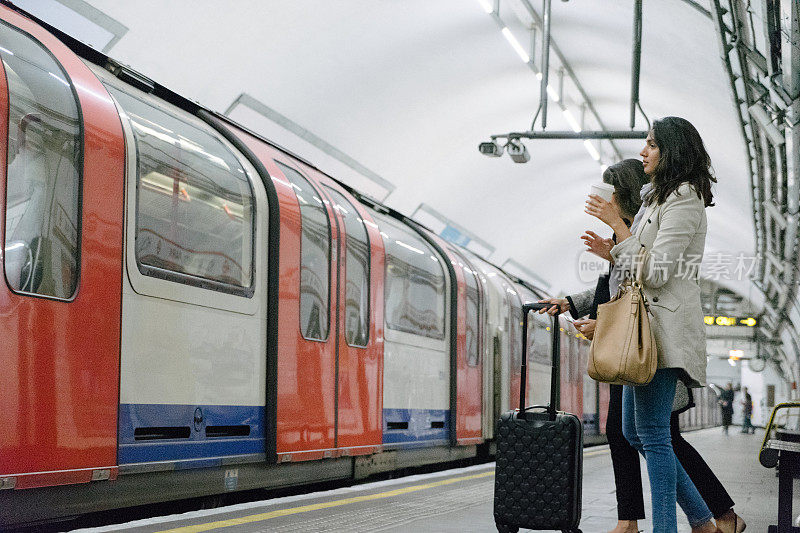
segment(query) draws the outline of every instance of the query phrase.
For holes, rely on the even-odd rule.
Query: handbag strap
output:
[[[648,250],[642,245],[636,257],[636,265],[633,266],[636,270],[635,279],[633,285],[645,307],[646,312],[649,313],[650,309],[649,302],[644,292],[643,288],[642,279],[644,267],[644,260]]]
[[[634,279],[636,284],[640,286],[642,285],[642,279],[644,267],[643,265],[645,257],[647,253],[646,247],[642,246],[636,257],[634,266],[635,272]]]

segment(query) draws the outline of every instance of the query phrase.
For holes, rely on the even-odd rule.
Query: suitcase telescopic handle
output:
[[[520,406],[519,410],[520,416],[525,410],[525,401],[527,381],[527,352],[528,316],[530,312],[556,307],[556,312],[551,329],[551,348],[552,362],[551,381],[550,400],[547,410],[550,420],[555,420],[557,412],[560,406],[560,341],[558,315],[560,311],[557,305],[537,302],[524,304],[522,308],[523,318],[522,322],[523,332],[521,375],[520,390]]]

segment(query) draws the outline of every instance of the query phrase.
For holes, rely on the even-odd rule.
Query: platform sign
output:
[[[754,327],[758,325],[758,320],[754,317],[742,317],[724,316],[706,315],[704,318],[704,324],[711,326],[723,326],[732,327],[736,326],[741,327]]]

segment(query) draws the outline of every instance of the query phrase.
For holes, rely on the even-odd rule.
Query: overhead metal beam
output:
[[[780,20],[781,54],[782,88],[793,101],[784,111],[784,125],[785,143],[782,147],[786,168],[786,207],[792,215],[797,215],[800,210],[800,148],[800,3],[796,0],[781,0],[779,4],[773,2],[773,7],[780,10],[778,15],[771,14],[770,18]],[[785,285],[783,293],[786,297],[778,304],[782,315],[775,332],[780,330],[781,322],[788,321],[789,307],[798,296],[798,283],[800,279],[800,270],[797,250],[800,239],[796,224],[788,224],[784,233],[785,243],[786,259],[792,261],[792,268],[785,272],[783,278]],[[793,334],[797,334],[795,327],[789,327]]]
[[[781,61],[780,54],[780,20],[779,15],[780,11],[777,7],[777,3],[781,0],[761,0],[761,11],[763,15],[763,21],[762,28],[768,49],[767,62],[767,70],[770,77],[780,70],[780,65]]]
[[[758,207],[762,201],[763,185],[763,173],[760,169],[762,162],[758,156],[760,152],[754,148],[756,136],[751,124],[746,119],[746,112],[742,107],[748,102],[745,94],[740,95],[740,89],[736,82],[744,73],[734,71],[731,57],[734,47],[731,43],[731,31],[723,19],[729,10],[722,7],[721,0],[712,0],[711,4],[712,10],[710,14],[715,26],[719,40],[720,54],[726,72],[728,76],[733,106],[736,111],[743,143],[751,185],[750,189],[752,210],[756,241],[756,250],[762,253],[765,249],[766,225],[764,211]],[[765,262],[761,261],[756,276],[757,281],[763,279]],[[683,0],[691,5],[695,3],[688,0]]]
[[[693,0],[684,0],[682,1],[700,13],[709,18],[712,18],[712,13],[700,5],[697,1]]]
[[[787,226],[787,222],[785,217],[778,207],[773,201],[767,200],[761,204],[772,219],[781,229],[785,229]]]
[[[646,139],[649,131],[636,131],[622,130],[616,131],[612,130],[592,131],[583,130],[579,132],[569,131],[540,131],[514,132],[492,135],[491,139],[505,138],[510,139],[582,139],[603,139],[607,140],[618,139]]]

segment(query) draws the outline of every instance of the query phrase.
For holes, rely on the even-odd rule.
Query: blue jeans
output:
[[[623,435],[645,457],[651,489],[653,533],[677,533],[676,499],[680,505],[693,528],[712,519],[712,514],[673,452],[670,430],[670,418],[677,378],[677,370],[666,368],[657,370],[652,382],[645,386],[625,386],[623,393]]]

